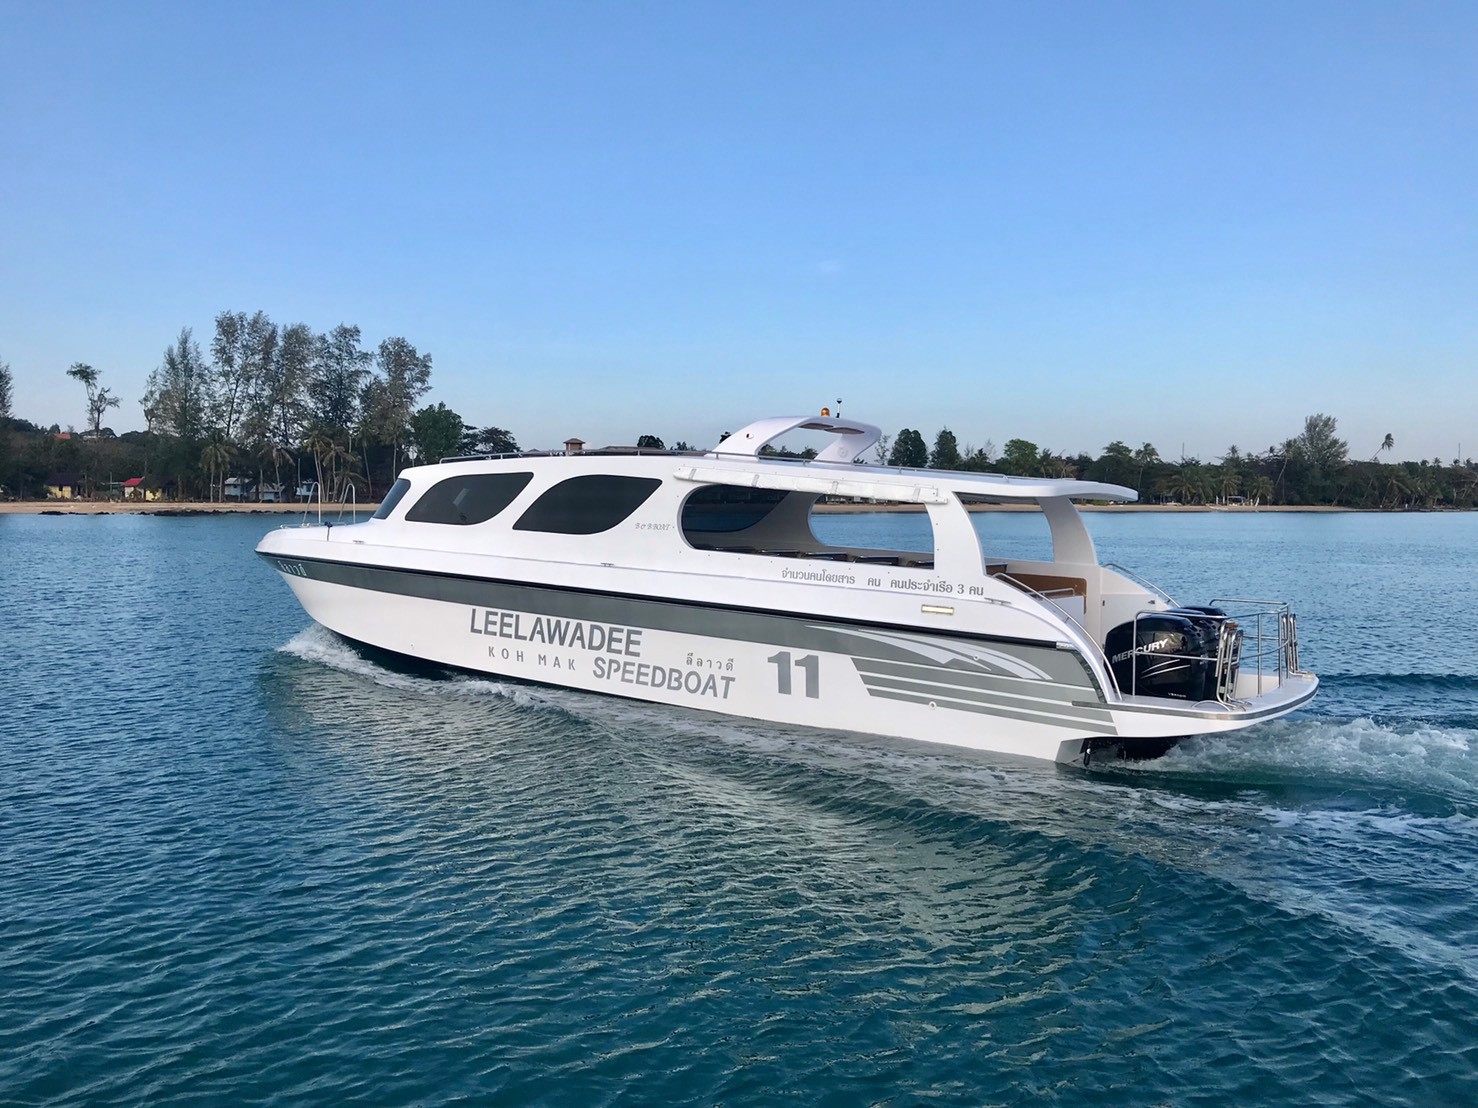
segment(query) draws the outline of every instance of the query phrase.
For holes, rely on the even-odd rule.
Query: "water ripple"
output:
[[[1316,711],[1238,736],[1189,742],[1161,762],[1077,772],[1042,763],[780,727],[384,663],[304,623],[282,586],[248,556],[260,526],[252,520],[0,520],[0,621],[14,646],[10,696],[0,732],[0,1102],[30,1104],[200,1101],[639,1103],[798,1101],[890,1103],[1466,1103],[1478,1078],[1478,772],[1468,670],[1336,674]]]

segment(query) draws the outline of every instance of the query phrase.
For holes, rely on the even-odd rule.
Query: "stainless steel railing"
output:
[[[1217,648],[1213,659],[1215,700],[1230,708],[1241,703],[1237,690],[1241,675],[1251,670],[1255,671],[1255,695],[1262,695],[1275,677],[1279,686],[1288,676],[1303,673],[1299,666],[1296,617],[1287,602],[1242,598],[1215,598],[1210,606],[1224,610],[1224,615],[1200,614],[1219,623]],[[1155,617],[1167,614],[1164,610],[1142,610],[1135,614],[1131,643],[1131,656],[1136,658],[1147,652],[1139,644],[1138,624],[1141,617]],[[1207,656],[1154,651],[1156,659],[1206,662]],[[1138,667],[1131,666],[1130,695],[1137,695]],[[1110,675],[1121,693],[1125,692],[1113,671],[1112,661],[1105,655]]]

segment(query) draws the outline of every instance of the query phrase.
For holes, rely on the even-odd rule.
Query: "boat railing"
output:
[[[1210,605],[1227,611],[1226,619],[1238,621],[1248,642],[1252,645],[1252,658],[1256,666],[1258,694],[1262,693],[1265,675],[1275,675],[1280,685],[1286,677],[1306,673],[1300,668],[1297,631],[1297,618],[1288,602],[1245,598],[1214,598]]]
[[[1287,602],[1244,598],[1215,598],[1209,605],[1222,610],[1224,614],[1198,613],[1202,617],[1218,623],[1218,638],[1214,660],[1215,699],[1224,706],[1235,707],[1241,703],[1237,691],[1240,676],[1251,670],[1255,676],[1255,696],[1280,686],[1288,676],[1305,674],[1299,666],[1296,617]],[[1134,655],[1140,654],[1138,625],[1141,618],[1165,616],[1167,612],[1158,610],[1140,610],[1135,614],[1132,642]],[[1201,663],[1207,660],[1206,656],[1155,651],[1155,659]],[[1106,667],[1121,694],[1137,695],[1138,667],[1131,667],[1131,682],[1128,691],[1121,686],[1111,664]]]
[[[663,456],[674,457],[703,456],[705,452],[700,450],[679,450],[666,448],[611,446],[574,451],[551,450],[518,451],[498,453],[475,453],[441,457],[438,464],[515,459],[592,456]]]
[[[322,485],[317,481],[310,482],[308,497],[304,502],[303,513],[299,526],[304,527],[310,526],[309,514],[316,511],[316,521],[311,526],[332,526],[343,522],[344,512],[350,512],[350,522],[357,522],[357,490],[352,480],[346,482],[337,502],[339,510],[336,519],[326,523],[324,519],[324,505]]]
[[[339,508],[338,521],[342,522],[344,511],[349,510],[351,522],[357,522],[357,488],[352,480],[347,480],[339,499]]]
[[[1104,563],[1102,568],[1111,570],[1120,575],[1141,586],[1171,607],[1175,607],[1176,603],[1166,592],[1157,585],[1125,566],[1115,563]]]
[[[322,488],[320,482],[314,481],[309,483],[308,497],[304,502],[303,514],[299,526],[304,527],[309,526],[308,517],[314,506],[316,497],[317,515],[317,524],[322,525]]]

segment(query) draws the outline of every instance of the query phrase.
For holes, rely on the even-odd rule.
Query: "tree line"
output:
[[[878,443],[875,461],[887,465],[1001,473],[1035,477],[1076,478],[1124,486],[1136,490],[1142,503],[1332,506],[1378,509],[1478,508],[1478,464],[1469,459],[1382,462],[1379,458],[1395,449],[1394,437],[1387,433],[1368,459],[1351,459],[1348,442],[1338,437],[1336,417],[1320,413],[1306,417],[1302,432],[1262,451],[1245,451],[1233,444],[1213,463],[1194,458],[1166,459],[1151,442],[1133,448],[1120,439],[1110,442],[1098,456],[1059,453],[1022,438],[1009,439],[999,453],[992,442],[961,447],[955,434],[946,428],[937,433],[931,450],[918,430],[906,428]]]
[[[147,485],[177,499],[221,499],[232,477],[291,491],[317,483],[324,499],[374,500],[407,461],[432,461],[461,452],[517,452],[517,440],[502,427],[472,427],[445,404],[418,406],[431,386],[432,358],[403,337],[391,337],[367,349],[358,326],[342,324],[322,333],[303,323],[278,325],[263,312],[222,311],[216,318],[207,354],[188,326],[166,348],[139,401],[147,430],[116,435],[103,421],[122,401],[104,382],[102,370],[78,361],[64,372],[82,388],[83,431],[44,428],[15,417],[11,410],[12,370],[0,361],[0,483],[14,496],[43,496],[47,477],[63,473],[79,479],[81,495],[105,493],[125,478],[143,477]]]
[[[499,426],[472,426],[443,403],[418,406],[429,389],[433,358],[399,336],[366,349],[358,326],[342,324],[320,334],[305,324],[276,325],[263,313],[225,312],[217,315],[208,358],[187,326],[165,350],[140,402],[148,430],[115,436],[103,421],[122,402],[103,381],[102,371],[79,361],[64,372],[83,389],[84,431],[43,428],[13,415],[11,367],[0,359],[0,486],[10,496],[43,496],[47,476],[61,472],[80,476],[84,495],[103,492],[126,477],[141,477],[173,498],[218,499],[231,476],[292,488],[317,481],[327,502],[353,494],[360,502],[376,499],[406,462],[431,462],[460,453],[517,453],[515,436]],[[1233,445],[1218,460],[1166,459],[1153,444],[1112,441],[1097,455],[1061,453],[1015,437],[998,451],[992,442],[961,445],[951,429],[939,430],[930,448],[915,428],[884,436],[869,463],[1090,480],[1130,487],[1147,503],[1340,506],[1385,509],[1478,508],[1478,466],[1470,459],[1382,462],[1396,447],[1389,433],[1368,458],[1353,459],[1334,417],[1320,413],[1305,418],[1302,432],[1262,451],[1245,451]],[[642,435],[639,448],[664,449],[661,437]]]

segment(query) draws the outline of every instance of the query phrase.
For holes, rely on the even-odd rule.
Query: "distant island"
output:
[[[519,453],[516,437],[498,425],[475,426],[444,404],[421,404],[430,388],[432,358],[403,337],[389,337],[372,350],[363,347],[360,328],[344,323],[322,333],[303,323],[278,325],[262,313],[226,312],[217,315],[208,359],[187,326],[165,350],[140,402],[147,429],[115,435],[104,420],[122,401],[103,382],[103,371],[79,361],[62,373],[79,386],[84,429],[40,426],[11,412],[13,370],[0,359],[0,502],[261,505],[375,503],[403,466],[463,454]],[[952,429],[940,429],[929,448],[921,432],[907,427],[884,437],[866,464],[1078,478],[1125,486],[1138,492],[1142,506],[1170,509],[1438,510],[1478,508],[1478,466],[1472,459],[1391,461],[1395,439],[1388,433],[1367,458],[1353,459],[1332,415],[1306,416],[1300,433],[1260,451],[1230,446],[1216,461],[1165,458],[1153,444],[1112,440],[1096,455],[1058,453],[1021,438],[963,446]],[[667,449],[662,437],[647,433],[628,449]],[[585,443],[571,438],[562,448],[584,450]],[[672,449],[693,449],[681,440]]]

